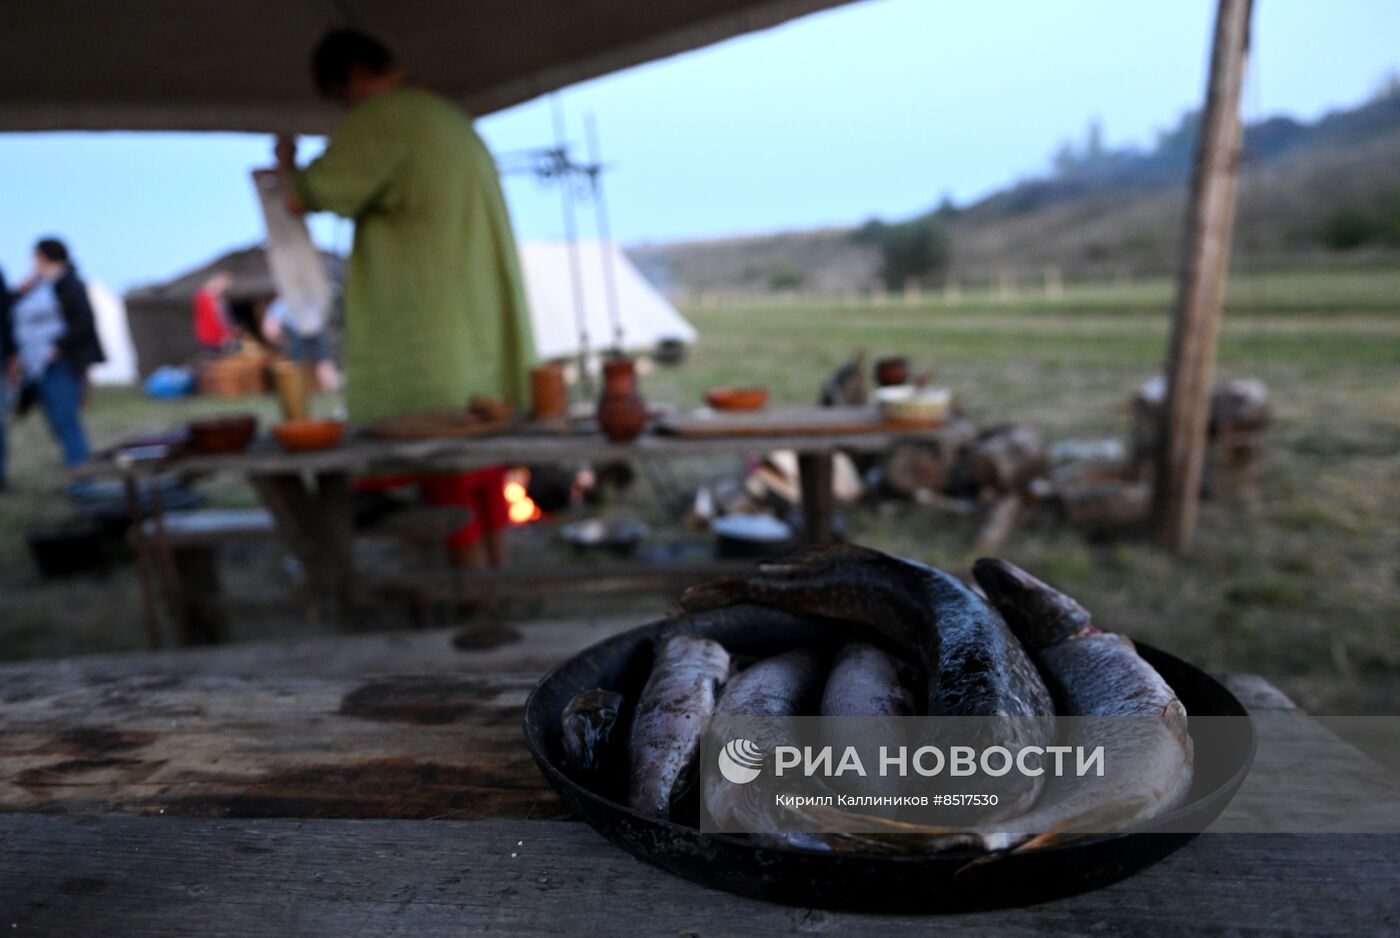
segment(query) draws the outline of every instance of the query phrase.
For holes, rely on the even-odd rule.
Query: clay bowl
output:
[[[286,421],[273,427],[273,434],[281,445],[289,451],[296,452],[328,449],[337,445],[342,439],[345,429],[345,422],[337,420],[302,419]]]
[[[705,402],[714,410],[733,411],[752,411],[761,409],[767,403],[768,395],[767,389],[759,387],[739,388],[720,387],[707,390],[704,395]]]
[[[902,356],[879,358],[875,363],[875,371],[877,383],[883,387],[902,385],[908,382],[910,369],[909,358]]]
[[[188,425],[188,446],[191,451],[203,454],[223,454],[240,452],[247,448],[256,433],[258,418],[251,414],[237,414],[193,420]]]

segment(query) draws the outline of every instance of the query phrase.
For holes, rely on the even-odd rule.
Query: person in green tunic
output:
[[[347,409],[351,421],[366,422],[414,410],[465,407],[472,395],[487,395],[525,407],[534,347],[514,237],[494,161],[463,110],[436,93],[409,82],[386,48],[368,35],[341,29],[323,38],[312,59],[319,90],[349,107],[322,155],[298,169],[295,138],[280,137],[275,151],[293,212],[327,211],[355,220],[355,236],[345,284],[345,358]]]
[[[466,113],[438,94],[410,82],[389,51],[375,39],[351,30],[336,30],[321,40],[312,58],[319,91],[349,107],[320,157],[298,169],[295,138],[279,137],[275,153],[289,208],[294,212],[327,211],[355,220],[355,236],[345,284],[345,382],[348,417],[354,422],[371,422],[405,412],[466,407],[476,394],[526,407],[534,346],[513,233],[494,161]],[[471,506],[475,519],[447,540],[454,562],[479,567],[483,538],[487,562],[499,567],[505,564],[505,534],[509,524],[503,493],[506,466],[453,476],[365,481],[370,489],[418,480],[428,503]]]

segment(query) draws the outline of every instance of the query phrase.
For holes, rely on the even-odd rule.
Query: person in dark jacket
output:
[[[86,461],[91,453],[79,416],[89,366],[105,361],[85,283],[79,278],[66,246],[57,239],[47,238],[36,243],[33,274],[20,286],[9,308],[13,350],[6,368],[11,385],[21,387],[21,411],[27,400],[37,400],[42,404],[48,423],[62,451],[65,466],[71,467]]]
[[[2,270],[0,270],[0,371],[6,371],[13,352],[13,341],[10,324],[10,293]],[[7,461],[6,438],[9,410],[8,380],[0,380],[0,494],[7,490]]]

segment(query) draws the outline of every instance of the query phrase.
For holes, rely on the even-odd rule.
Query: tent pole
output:
[[[603,272],[606,300],[613,330],[614,351],[621,356],[624,346],[624,332],[617,295],[615,265],[613,256],[609,217],[605,200],[602,177],[603,167],[601,163],[595,116],[590,112],[586,117],[586,131],[589,148],[589,168],[596,219],[596,224],[603,253]]]
[[[1205,107],[1199,129],[1167,367],[1167,400],[1157,450],[1153,500],[1153,527],[1158,542],[1171,550],[1182,551],[1190,544],[1196,521],[1208,427],[1210,396],[1222,304],[1228,267],[1242,133],[1240,99],[1249,45],[1249,28],[1252,0],[1219,0],[1216,18]]]
[[[568,251],[574,311],[580,343],[579,356],[579,380],[585,399],[593,396],[592,382],[588,370],[588,361],[591,349],[587,322],[572,189],[573,179],[573,168],[568,157],[562,106],[559,96],[555,95],[551,99],[556,143],[556,152],[559,165],[565,235]]]

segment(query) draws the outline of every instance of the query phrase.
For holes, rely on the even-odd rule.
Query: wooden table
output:
[[[245,476],[273,517],[283,541],[301,564],[313,597],[317,597],[327,618],[338,618],[348,603],[355,578],[349,499],[351,477],[358,475],[428,474],[464,471],[494,465],[541,465],[636,460],[707,458],[786,449],[798,452],[806,539],[819,544],[833,539],[832,460],[835,452],[883,452],[901,440],[937,440],[949,433],[964,434],[960,426],[951,423],[941,429],[884,429],[874,432],[845,432],[713,435],[686,437],[647,434],[628,444],[612,444],[599,433],[529,430],[472,438],[403,441],[356,435],[337,448],[318,452],[288,453],[266,437],[241,454],[189,455],[164,463],[141,463],[125,471],[113,459],[96,460],[75,471],[78,477],[101,478],[130,472],[140,476],[230,473]],[[467,575],[452,587],[470,596],[479,583]],[[794,408],[791,413],[811,422],[815,408]],[[784,411],[777,409],[767,416],[776,426]],[[871,416],[874,411],[842,408]]]
[[[1024,909],[948,917],[851,915],[768,904],[706,890],[635,861],[581,823],[570,820],[529,759],[520,735],[521,704],[543,667],[621,625],[601,620],[533,624],[475,635],[460,649],[449,631],[0,665],[0,933],[60,935],[418,935],[579,933],[699,935],[776,932],[874,935],[963,931],[1003,935],[1217,933],[1382,934],[1400,929],[1400,835],[1205,835],[1157,866],[1103,890]],[[1366,757],[1301,716],[1288,736],[1262,731],[1257,764],[1353,764],[1368,772]],[[1227,682],[1255,713],[1288,713],[1294,706],[1260,678],[1240,675]],[[1230,810],[1248,812],[1271,796],[1247,782]]]

